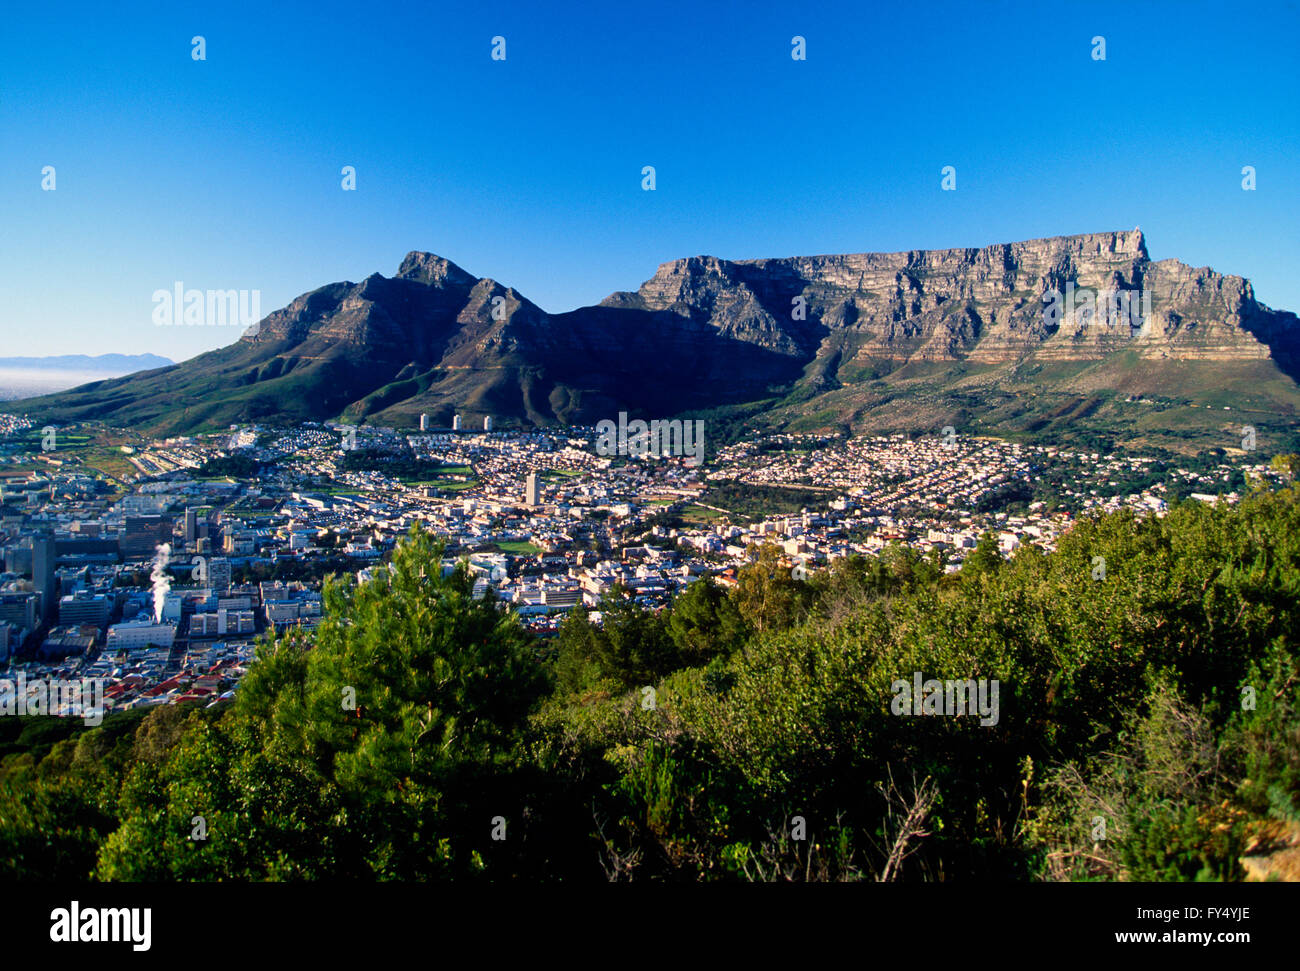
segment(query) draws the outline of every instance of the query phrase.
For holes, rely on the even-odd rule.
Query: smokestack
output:
[[[151,575],[151,579],[153,590],[155,623],[161,623],[164,609],[166,596],[170,589],[170,579],[166,569],[170,556],[171,549],[169,544],[162,544],[157,547]]]

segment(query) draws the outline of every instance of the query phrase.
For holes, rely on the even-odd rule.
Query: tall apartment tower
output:
[[[208,564],[208,585],[214,592],[221,593],[227,592],[231,585],[231,568],[229,560],[223,557],[217,557],[210,560]]]
[[[52,536],[34,536],[32,540],[32,572],[34,589],[41,594],[41,618],[48,621],[54,617],[58,604],[56,597],[56,575],[55,570],[56,550],[55,541]]]
[[[491,415],[489,415],[484,417],[483,430],[489,433],[493,431],[493,420]]]
[[[186,543],[194,543],[198,537],[198,521],[197,510],[193,508],[186,508],[184,519],[184,537]]]
[[[529,473],[526,478],[525,499],[526,506],[535,507],[540,505],[540,491],[537,473]]]
[[[462,428],[462,423],[461,416],[457,414],[453,418],[453,423],[452,427],[453,431],[460,431]]]
[[[427,413],[422,413],[419,417],[419,430],[422,432],[428,432],[429,417]]]

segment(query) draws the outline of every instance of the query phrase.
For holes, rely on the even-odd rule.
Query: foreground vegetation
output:
[[[986,542],[956,575],[900,547],[798,579],[769,547],[728,592],[702,580],[659,615],[616,597],[607,600],[601,628],[574,613],[552,641],[537,641],[488,601],[474,601],[464,568],[442,577],[437,544],[418,533],[398,549],[386,580],[326,585],[326,619],[310,640],[293,631],[263,645],[233,704],[219,709],[164,708],[115,714],[93,729],[67,719],[0,719],[0,870],[7,879],[78,878],[168,880],[364,878],[368,879],[951,880],[974,879],[1231,880],[1245,877],[1241,859],[1261,855],[1300,829],[1300,492],[1258,490],[1233,507],[1178,504],[1161,520],[1120,513],[1079,523],[1049,556],[1024,547],[1004,562]],[[925,678],[999,681],[999,720],[985,728],[978,718],[893,715],[894,681]]]

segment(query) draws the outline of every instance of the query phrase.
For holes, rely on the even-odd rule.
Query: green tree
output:
[[[602,626],[594,641],[602,675],[613,680],[626,689],[652,684],[681,665],[674,645],[662,616],[638,604],[630,598],[614,593],[601,599]]]
[[[673,602],[668,624],[669,634],[683,663],[690,666],[706,664],[716,657],[724,657],[742,646],[748,634],[748,627],[732,600],[710,578],[706,577],[693,582]]]
[[[1293,453],[1286,454],[1275,454],[1270,461],[1270,467],[1281,476],[1286,483],[1294,483],[1300,475],[1300,455]]]
[[[559,689],[567,693],[583,691],[592,687],[602,679],[603,671],[600,661],[601,654],[598,643],[602,633],[589,620],[586,609],[580,606],[570,611],[559,626],[556,636],[555,670]]]
[[[773,544],[764,544],[757,549],[757,560],[739,569],[736,586],[731,595],[740,615],[759,632],[792,626],[804,616],[815,592],[809,585],[793,578],[791,567],[783,564],[783,551]]]
[[[980,538],[975,549],[970,552],[962,562],[961,573],[963,577],[972,577],[991,574],[997,571],[1002,565],[1002,559],[999,548],[997,538],[992,532],[985,532]]]
[[[349,579],[325,584],[325,618],[308,640],[293,631],[263,645],[241,688],[231,718],[186,732],[158,772],[157,786],[145,786],[101,859],[102,875],[130,877],[149,872],[154,859],[174,876],[189,878],[381,877],[410,878],[482,873],[500,846],[491,840],[489,820],[519,809],[508,782],[518,770],[523,720],[549,687],[516,615],[498,610],[492,599],[474,600],[470,577],[462,564],[445,577],[440,566],[442,546],[414,528],[383,576],[359,586]],[[192,839],[194,817],[203,817],[209,839]]]

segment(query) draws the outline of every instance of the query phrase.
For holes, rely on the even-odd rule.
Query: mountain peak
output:
[[[429,252],[410,251],[403,260],[395,278],[415,281],[431,286],[440,286],[451,285],[470,288],[476,282],[475,278],[453,262]]]
[[[1132,231],[1119,231],[1114,234],[1117,239],[1117,250],[1132,254],[1136,257],[1143,259],[1150,259],[1145,244],[1145,238],[1140,226],[1135,226]]]
[[[1134,230],[1130,235],[1137,252],[1144,258],[1149,258],[1144,240],[1144,236],[1140,228],[1135,226]]]

